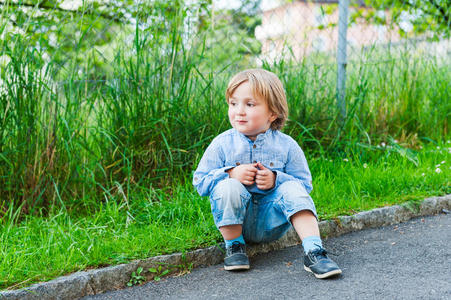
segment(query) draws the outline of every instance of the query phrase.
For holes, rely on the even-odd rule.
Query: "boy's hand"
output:
[[[275,184],[276,175],[269,169],[265,167],[259,162],[258,161],[257,166],[259,169],[256,174],[255,180],[257,187],[261,190],[267,190],[273,188]]]
[[[258,165],[256,164],[244,164],[233,168],[229,170],[227,170],[227,174],[228,172],[230,178],[234,178],[241,182],[243,184],[247,185],[251,185],[255,182],[255,178],[258,170],[256,166]]]

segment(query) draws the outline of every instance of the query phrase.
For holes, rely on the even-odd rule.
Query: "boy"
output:
[[[283,236],[292,225],[301,239],[304,250],[304,269],[312,273],[318,278],[325,278],[342,273],[340,269],[327,255],[322,246],[314,203],[308,193],[312,190],[311,175],[303,152],[294,139],[278,131],[283,127],[288,115],[288,108],[285,93],[282,84],[274,73],[260,69],[249,69],[239,73],[230,80],[226,92],[229,120],[233,128],[228,130],[217,136],[207,148],[194,174],[193,183],[201,196],[209,196],[214,220],[225,241],[226,247],[226,256],[224,262],[224,270],[238,270],[249,269],[249,261],[245,251],[245,241],[256,243],[273,241]]]

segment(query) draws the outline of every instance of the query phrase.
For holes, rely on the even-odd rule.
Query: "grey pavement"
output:
[[[182,276],[165,278],[158,282],[151,282],[135,287],[86,297],[82,299],[333,299],[451,299],[451,214],[440,214],[435,216],[413,219],[405,223],[360,231],[325,240],[324,244],[330,255],[343,269],[343,275],[334,279],[320,280],[303,270],[302,249],[298,246],[251,257],[251,270],[243,272],[232,272],[224,271],[222,265],[194,269],[188,274]]]

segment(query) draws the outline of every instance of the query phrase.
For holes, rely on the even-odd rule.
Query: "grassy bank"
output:
[[[155,19],[145,15],[149,27],[108,25],[79,16],[69,26],[63,22],[52,30],[63,29],[64,44],[55,44],[53,51],[47,44],[48,28],[34,32],[9,32],[0,18],[0,34],[5,33],[5,39],[0,40],[0,288],[17,288],[78,270],[120,263],[164,253],[184,251],[214,244],[221,240],[212,220],[208,199],[199,197],[191,185],[191,175],[208,144],[219,133],[229,128],[224,97],[227,82],[239,69],[256,67],[260,45],[249,47],[235,38],[236,28],[222,32],[207,23],[187,33],[183,5],[169,5],[168,1],[153,1]],[[348,115],[344,123],[338,122],[336,104],[336,66],[334,53],[316,53],[299,61],[261,62],[263,67],[277,74],[285,85],[290,111],[289,119],[283,131],[295,139],[305,151],[314,177],[313,196],[322,219],[376,207],[450,193],[450,130],[451,100],[449,56],[437,57],[423,49],[437,46],[432,41],[425,47],[372,47],[357,53],[358,59],[350,59],[347,69],[346,102]],[[16,22],[45,22],[46,16],[38,20],[21,18]],[[91,44],[103,35],[102,48]],[[38,40],[29,37],[39,33]],[[252,32],[249,38],[255,42]]]
[[[49,215],[29,215],[19,222],[15,220],[19,213],[10,208],[0,226],[0,289],[24,287],[39,281],[44,281],[79,270],[121,263],[165,253],[181,252],[216,244],[222,240],[213,222],[208,198],[199,197],[188,181],[165,190],[143,189],[131,199],[119,196],[115,199],[106,200],[98,203],[98,209],[79,214],[55,205]],[[451,194],[451,142],[431,145],[408,157],[393,146],[377,148],[373,151],[356,153],[340,158],[309,158],[314,180],[313,197],[322,220],[383,206],[419,200],[432,195]]]
[[[188,177],[211,139],[229,127],[224,100],[224,91],[238,61],[226,61],[208,68],[214,61],[202,51],[202,40],[186,48],[178,38],[181,33],[175,31],[172,44],[152,44],[149,36],[137,31],[134,43],[134,54],[128,56],[119,50],[110,65],[111,73],[99,74],[99,78],[90,78],[82,72],[72,73],[58,80],[53,76],[56,66],[43,60],[43,52],[31,50],[21,39],[5,42],[2,49],[11,59],[2,71],[3,84],[0,93],[0,206],[0,216],[6,212],[10,205],[21,206],[23,214],[39,214],[39,210],[49,211],[62,205],[74,210],[93,210],[106,199],[123,195],[131,202],[138,197],[142,189],[151,186],[157,189],[174,185]],[[359,145],[373,146],[393,138],[410,147],[416,147],[424,141],[449,139],[449,130],[451,73],[445,60],[425,56],[420,52],[375,52],[366,54],[379,63],[356,63],[348,67],[347,96],[348,117],[343,127],[338,123],[335,101],[336,66],[323,57],[308,57],[300,62],[285,62],[267,63],[263,66],[279,75],[286,88],[290,110],[289,120],[284,131],[296,139],[302,147],[314,156],[340,157],[360,150]],[[394,58],[385,62],[387,56]]]

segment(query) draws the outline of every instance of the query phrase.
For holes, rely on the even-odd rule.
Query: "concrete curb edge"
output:
[[[145,270],[163,265],[173,272],[183,272],[190,263],[192,267],[212,265],[221,263],[224,256],[223,244],[220,245],[196,250],[184,254],[180,253],[157,256],[142,260],[138,260],[125,264],[98,269],[78,272],[46,282],[38,283],[23,289],[0,292],[0,299],[78,299],[85,296],[97,294],[125,287],[129,281],[132,273],[141,267]],[[404,222],[415,217],[433,215],[451,209],[451,194],[443,196],[428,198],[416,205],[409,202],[399,205],[384,207],[358,213],[351,216],[343,216],[332,220],[322,221],[318,224],[323,238],[335,237],[350,232],[367,228],[385,226]],[[286,235],[278,240],[267,244],[249,245],[246,251],[250,257],[256,255],[296,245],[300,242],[295,230],[291,229]],[[153,279],[156,274],[142,271],[147,280]]]

